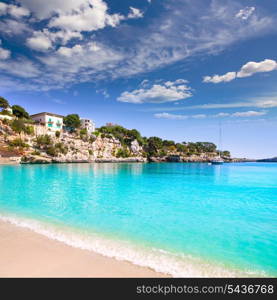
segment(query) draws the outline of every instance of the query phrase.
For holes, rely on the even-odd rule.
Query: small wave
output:
[[[0,220],[13,224],[20,227],[26,228],[43,235],[49,238],[66,244],[73,247],[95,252],[108,257],[114,258],[121,261],[127,261],[140,266],[150,268],[158,272],[167,274],[176,277],[241,277],[258,276],[251,272],[243,272],[236,270],[232,270],[203,261],[190,256],[182,255],[181,257],[170,253],[161,249],[150,249],[143,247],[137,246],[125,241],[119,241],[106,238],[94,233],[88,232],[81,233],[73,228],[66,228],[37,220],[24,218],[12,215],[0,214]],[[263,273],[259,276],[265,276]]]

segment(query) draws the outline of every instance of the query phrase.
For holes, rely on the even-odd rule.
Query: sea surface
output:
[[[277,163],[233,163],[221,165],[215,165],[191,163],[126,163],[118,164],[75,164],[0,166],[0,219],[25,227],[73,246],[98,252],[104,255],[128,261],[179,277],[277,276]]]

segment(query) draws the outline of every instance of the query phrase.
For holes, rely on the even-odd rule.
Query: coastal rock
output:
[[[21,162],[19,163],[24,164],[48,164],[52,162],[52,159],[47,157],[40,156],[34,155],[27,155],[29,156],[24,156],[21,158]]]
[[[113,163],[126,162],[124,163],[130,162],[128,163],[135,162],[147,162],[147,159],[143,157],[129,157],[127,158],[119,158],[105,159],[101,158],[103,159],[95,159],[95,162],[102,163]]]
[[[135,140],[131,142],[131,144],[130,148],[133,154],[138,155],[142,150],[142,148],[139,144],[137,140]]]

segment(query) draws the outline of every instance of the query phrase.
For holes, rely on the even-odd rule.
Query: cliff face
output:
[[[140,142],[133,136],[123,135],[115,139],[115,135],[97,131],[97,136],[84,134],[80,131],[76,131],[75,133],[71,133],[64,131],[50,134],[45,127],[38,125],[31,125],[28,130],[28,125],[17,124],[17,127],[8,122],[4,122],[0,120],[0,156],[9,158],[14,161],[18,161],[22,163],[56,163],[79,162],[144,162],[148,161],[157,162],[208,162],[218,155],[217,152],[209,152],[193,154],[178,150],[175,146],[165,145],[162,150],[154,151],[156,146],[144,140],[140,136]],[[232,161],[226,156],[225,161]],[[156,137],[153,141],[157,141]],[[185,147],[181,145],[181,149]]]
[[[11,129],[11,127],[0,121],[0,156],[5,157],[9,157],[20,160],[24,163],[49,163],[53,162],[60,163],[71,162],[116,161],[139,161],[143,162],[147,160],[143,156],[143,149],[135,139],[127,150],[129,154],[127,158],[118,156],[118,151],[123,148],[120,142],[116,139],[112,137],[109,138],[100,136],[96,137],[81,136],[76,133],[61,132],[59,137],[54,134],[47,135],[40,126],[34,126],[34,134],[17,133]],[[46,140],[45,135],[50,138]]]

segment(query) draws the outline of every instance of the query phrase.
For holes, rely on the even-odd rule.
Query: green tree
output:
[[[81,122],[80,118],[78,114],[70,114],[64,117],[64,123],[67,128],[68,128],[72,131],[74,131],[80,127],[81,123]]]
[[[163,142],[161,138],[157,137],[150,137],[147,142],[147,151],[149,155],[149,156],[153,156],[157,155],[160,149],[162,149],[163,145]]]
[[[175,146],[175,142],[171,140],[164,140],[163,142],[163,146],[167,147],[174,146]]]
[[[231,157],[230,151],[224,150],[226,151],[222,151],[222,156],[227,157]]]
[[[21,119],[22,118],[28,119],[30,118],[29,115],[24,108],[18,105],[13,105],[12,108],[13,114],[19,118]]]
[[[5,109],[7,109],[9,106],[9,102],[4,98],[0,96],[0,108]]]

